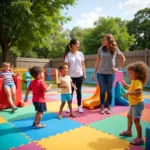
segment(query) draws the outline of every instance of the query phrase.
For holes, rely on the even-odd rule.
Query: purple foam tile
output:
[[[64,112],[61,114],[65,117],[69,117],[69,120],[70,119],[74,120],[83,124],[88,124],[96,121],[101,120],[114,115],[125,111],[129,109],[128,107],[124,106],[114,106],[116,107],[112,108],[112,113],[110,114],[105,114],[107,113],[101,114],[99,113],[99,109],[89,110],[91,109],[83,108],[84,113],[83,111],[83,113],[80,113],[76,110],[78,109],[73,109],[74,114],[75,112],[76,117],[74,118],[70,117],[71,116],[68,113]]]
[[[131,146],[128,148],[124,150],[146,150],[142,147],[138,146]]]
[[[149,109],[150,109],[150,104],[146,104],[144,108]]]
[[[44,150],[38,146],[35,142],[32,143],[28,143],[30,144],[19,146],[21,147],[10,149],[13,150]]]

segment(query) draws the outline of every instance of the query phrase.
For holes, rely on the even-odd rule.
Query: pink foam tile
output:
[[[142,147],[138,146],[128,146],[130,147],[124,150],[146,150]]]
[[[146,104],[144,108],[146,109],[150,109],[150,104]]]
[[[10,149],[13,150],[43,150],[43,148],[41,148],[34,142],[32,143],[28,143],[30,144],[19,146],[21,147]]]
[[[74,112],[76,116],[75,118],[70,117],[71,116],[68,113],[64,112],[61,114],[65,117],[69,117],[69,120],[70,119],[74,120],[83,124],[87,124],[100,120],[104,119],[111,116],[127,110],[128,108],[129,107],[122,106],[118,107],[120,106],[116,106],[112,109],[112,113],[110,114],[106,114],[106,113],[102,115],[103,114],[99,114],[99,108],[97,109],[91,110],[87,108],[83,108],[84,113],[83,111],[83,113],[80,113],[76,110],[78,109],[73,109]]]

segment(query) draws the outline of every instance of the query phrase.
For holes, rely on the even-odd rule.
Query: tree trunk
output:
[[[9,61],[9,57],[8,59],[9,55],[9,51],[8,44],[8,40],[7,39],[3,39],[1,42],[2,52],[2,58],[3,62],[8,62]]]

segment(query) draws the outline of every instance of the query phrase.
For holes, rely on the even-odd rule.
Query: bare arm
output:
[[[25,93],[25,96],[24,101],[27,102],[28,100],[28,96],[30,91],[27,89]]]
[[[75,89],[76,92],[77,88],[74,84],[75,83],[71,82],[71,86]]]
[[[84,79],[86,79],[86,72],[85,63],[86,62],[82,61],[82,67]]]
[[[97,71],[99,63],[100,63],[100,56],[97,56],[97,59],[95,65],[93,76],[92,75],[92,80],[94,80],[95,75]]]
[[[136,95],[140,95],[142,92],[142,90],[141,89],[137,89],[137,90],[130,92],[128,92],[122,95],[123,97],[124,98],[129,95],[136,96]]]
[[[46,92],[47,92],[51,89],[52,85],[51,83],[46,89],[45,93]]]
[[[59,83],[57,84],[58,88],[66,88],[68,86],[62,86],[61,83]]]
[[[126,60],[124,55],[121,53],[119,56],[119,61],[120,63],[118,68],[122,68],[123,64],[124,66],[125,60]]]

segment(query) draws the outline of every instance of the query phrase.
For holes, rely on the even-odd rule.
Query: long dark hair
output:
[[[64,59],[68,53],[69,53],[72,48],[73,47],[71,46],[76,44],[78,40],[76,39],[71,39],[68,45],[66,46],[65,50]]]

